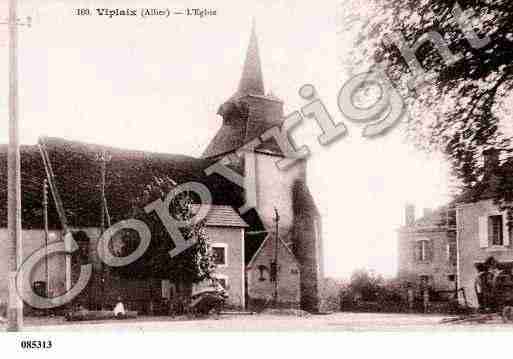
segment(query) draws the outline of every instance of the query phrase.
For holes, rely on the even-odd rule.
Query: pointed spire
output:
[[[240,80],[237,94],[240,96],[250,94],[259,95],[263,95],[265,94],[259,53],[255,22],[253,17],[252,29],[249,43],[247,51],[241,79]]]

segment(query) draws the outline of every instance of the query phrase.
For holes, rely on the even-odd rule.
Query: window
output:
[[[457,281],[456,280],[456,275],[454,274],[449,275],[447,277],[448,281],[453,282]]]
[[[227,261],[227,245],[223,244],[213,244],[212,246],[212,250],[215,264],[221,266],[225,266],[228,264]]]
[[[415,260],[418,261],[429,261],[432,259],[431,248],[431,244],[429,240],[430,239],[419,239],[415,244]]]
[[[503,237],[503,220],[502,215],[494,215],[488,217],[489,231],[490,241],[491,245],[501,246],[504,244]]]
[[[452,240],[450,240],[447,244],[447,259],[450,264],[455,265],[456,265],[457,261],[457,248],[456,241]]]
[[[506,247],[510,245],[510,235],[507,224],[505,218],[502,214],[496,212],[491,214],[486,215],[478,217],[478,224],[479,244],[480,248],[495,247]]]
[[[264,275],[264,274],[266,271],[269,272],[268,268],[264,265],[259,265],[258,268],[259,275],[258,280],[261,281],[265,281],[266,279]]]

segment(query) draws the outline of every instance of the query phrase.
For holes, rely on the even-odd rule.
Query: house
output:
[[[406,212],[406,225],[399,229],[399,277],[405,280],[428,285],[436,291],[458,290],[458,299],[461,304],[478,307],[478,301],[475,289],[475,280],[485,261],[492,257],[497,261],[500,269],[510,272],[513,268],[513,252],[511,230],[507,223],[507,213],[501,210],[494,200],[497,192],[501,190],[499,176],[506,178],[513,173],[513,163],[509,160],[500,165],[499,151],[490,148],[483,153],[483,177],[476,185],[463,193],[446,206],[417,220],[412,219],[414,210],[408,205]]]
[[[409,203],[405,209],[405,225],[398,230],[399,257],[398,276],[401,281],[416,289],[416,295],[420,297],[420,291],[425,288],[430,288],[433,295],[439,294],[443,297],[453,296],[457,283],[457,274],[455,210],[449,206],[440,208],[434,211],[425,209],[422,217],[415,220],[415,207]]]
[[[300,284],[299,280],[300,272],[300,266],[295,256],[287,245],[282,239],[275,236],[268,235],[249,263],[246,268],[248,287],[249,306],[258,308],[263,306],[276,300],[278,306],[285,307],[299,308],[300,304]]]
[[[50,280],[36,270],[34,285],[47,288],[52,295],[57,295],[78,278],[81,264],[91,263],[93,270],[92,280],[76,301],[94,309],[115,301],[118,295],[128,299],[135,310],[150,312],[155,309],[156,303],[184,290],[164,273],[151,273],[144,267],[125,271],[112,269],[102,265],[96,248],[102,227],[102,208],[105,208],[101,192],[102,164],[99,160],[99,154],[108,153],[109,160],[105,165],[105,198],[112,223],[130,218],[133,213],[134,197],[156,178],[170,178],[177,183],[196,182],[204,184],[212,195],[212,212],[207,219],[207,228],[218,263],[218,279],[230,292],[233,306],[243,307],[250,299],[246,294],[261,293],[250,288],[255,282],[245,283],[245,268],[268,237],[273,237],[276,233],[274,221],[276,210],[280,217],[278,228],[280,242],[288,243],[284,259],[292,255],[298,264],[299,275],[293,275],[294,287],[300,287],[300,304],[303,309],[317,312],[319,303],[319,288],[322,272],[321,219],[306,181],[306,160],[300,160],[288,170],[280,170],[275,162],[286,157],[273,138],[265,139],[261,137],[266,130],[282,123],[283,102],[274,96],[265,93],[257,39],[253,28],[238,88],[218,110],[222,120],[221,127],[200,158],[122,149],[54,138],[45,138],[45,145],[70,228],[80,239],[80,253],[66,258],[55,257],[49,260]],[[28,255],[43,244],[42,187],[46,175],[38,146],[21,146],[22,218],[24,253]],[[7,258],[6,216],[7,146],[0,146],[0,257]],[[220,163],[249,181],[257,184],[255,207],[240,211],[251,195],[236,181],[226,176],[226,172],[209,170]],[[52,240],[63,241],[61,224],[52,199],[49,208],[49,224]],[[6,298],[7,276],[6,267],[0,267],[0,301]],[[259,142],[258,146],[249,149],[245,145],[255,141]]]
[[[498,151],[492,149],[484,152],[484,173],[482,181],[473,188],[462,195],[456,207],[457,213],[458,233],[457,237],[458,245],[458,267],[459,277],[458,286],[464,288],[469,305],[477,308],[478,302],[474,286],[474,282],[482,264],[491,257],[498,261],[500,269],[510,272],[513,268],[513,248],[511,244],[511,230],[507,224],[507,214],[500,209],[494,202],[493,197],[499,189],[497,173],[502,170],[506,175],[513,174],[513,167],[511,161],[507,161],[501,165]]]
[[[217,266],[215,276],[227,291],[228,295],[228,304],[233,307],[240,308],[245,308],[246,304],[245,291],[246,293],[245,280],[245,257],[244,250],[245,230],[248,226],[235,210],[230,206],[212,206],[206,218],[206,227],[207,233],[214,256],[214,260]]]

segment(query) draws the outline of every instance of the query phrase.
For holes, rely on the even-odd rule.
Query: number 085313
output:
[[[51,340],[22,340],[20,345],[22,349],[48,349],[52,348],[53,344]]]

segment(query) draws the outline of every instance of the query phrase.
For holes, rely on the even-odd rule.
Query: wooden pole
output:
[[[274,262],[275,281],[274,286],[274,302],[276,308],[278,305],[278,253],[279,247],[278,243],[279,239],[279,222],[280,218],[278,212],[276,208],[274,208],[275,212],[275,221],[276,225],[275,230],[275,241]]]
[[[8,282],[9,294],[8,311],[7,316],[8,322],[7,331],[20,331],[23,326],[23,303],[17,291],[23,288],[16,288],[16,275],[21,266],[23,257],[22,251],[21,210],[21,164],[19,144],[18,123],[18,89],[17,66],[17,7],[16,0],[9,0],[9,17],[8,21],[9,35],[9,137],[8,160],[8,263],[9,280]]]
[[[101,229],[101,236],[105,232],[106,228],[111,226],[110,215],[108,209],[105,193],[106,181],[106,167],[107,161],[110,161],[110,157],[106,150],[102,150],[99,154],[98,152],[96,159],[100,162],[101,178],[101,182],[100,186],[101,192],[101,220],[100,225]],[[110,274],[109,268],[101,263],[101,268],[99,269],[100,279],[100,287],[96,286],[96,289],[92,291],[101,291],[101,295],[95,294],[96,300],[99,300],[99,305],[100,307],[104,305],[106,301],[106,281],[111,279]]]
[[[105,230],[105,185],[106,169],[106,165],[105,152],[103,152],[100,159],[101,163],[101,229],[102,235]]]
[[[48,183],[46,178],[43,184],[43,219],[44,223],[45,253],[45,272],[46,280],[45,278],[46,284],[46,294],[49,298],[50,292],[50,276],[49,272],[48,253],[47,249],[48,249],[49,232],[48,217]]]

